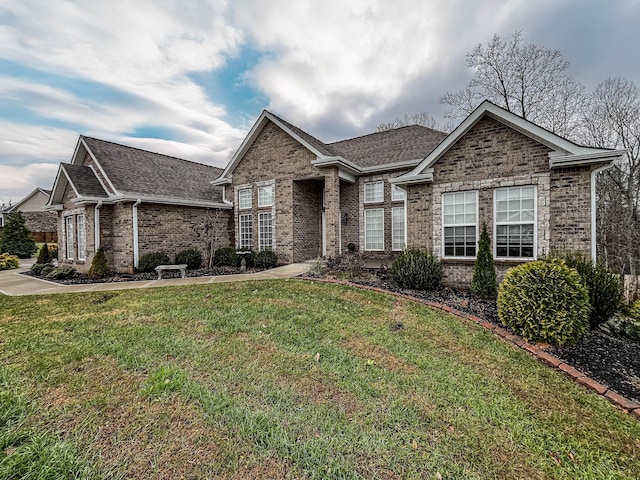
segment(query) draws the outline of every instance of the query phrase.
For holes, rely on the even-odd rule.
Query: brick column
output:
[[[340,182],[337,168],[333,168],[328,170],[325,176],[325,210],[326,232],[326,251],[327,257],[336,257],[339,253],[339,244],[340,200]]]

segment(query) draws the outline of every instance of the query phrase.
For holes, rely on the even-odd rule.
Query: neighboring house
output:
[[[37,188],[20,201],[5,208],[0,211],[0,227],[4,227],[7,215],[14,211],[20,211],[25,219],[27,228],[31,231],[36,242],[44,242],[55,243],[57,240],[57,217],[55,213],[46,210],[46,206],[48,202],[51,191],[39,188]]]
[[[229,224],[231,206],[223,202],[221,188],[210,186],[210,180],[220,175],[221,169],[177,158],[146,151],[80,135],[71,163],[60,165],[47,208],[58,211],[59,265],[73,265],[80,271],[87,271],[98,248],[103,246],[109,266],[117,272],[133,272],[141,256],[146,253],[164,251],[172,256],[184,249],[195,247],[205,256],[211,245],[218,246],[231,244],[233,231]]]
[[[484,102],[449,135],[419,126],[405,127],[329,144],[324,143],[267,111],[263,112],[220,177],[211,183],[225,187],[225,200],[233,204],[233,220],[237,247],[258,249],[273,248],[284,262],[295,262],[322,255],[331,257],[339,254],[352,242],[368,255],[386,257],[409,246],[433,249],[443,260],[447,282],[451,284],[470,284],[481,224],[486,223],[492,236],[497,269],[500,276],[512,265],[533,259],[555,250],[576,250],[595,255],[595,180],[597,174],[626,152],[584,147],[568,141],[489,102]]]

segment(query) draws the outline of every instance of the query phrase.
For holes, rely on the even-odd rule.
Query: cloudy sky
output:
[[[479,43],[487,43],[496,32],[504,38],[522,29],[525,42],[557,48],[571,64],[570,73],[590,89],[609,76],[623,76],[640,85],[640,0],[348,0],[224,0],[1,0],[0,5],[0,202],[17,201],[36,187],[51,188],[59,162],[70,161],[79,133],[224,167],[263,108],[267,108],[319,138],[328,142],[374,131],[377,125],[408,113],[425,111],[441,120],[443,108],[437,97],[464,87],[470,78],[464,55]]]

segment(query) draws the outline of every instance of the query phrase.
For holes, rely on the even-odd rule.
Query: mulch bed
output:
[[[617,338],[599,330],[595,330],[586,335],[575,345],[559,347],[537,344],[538,347],[566,362],[593,379],[607,386],[612,390],[633,401],[640,403],[640,343],[626,338]],[[428,292],[400,288],[393,284],[383,272],[379,272],[375,275],[367,275],[361,280],[352,280],[352,283],[375,287],[448,306],[462,312],[474,315],[508,330],[498,319],[496,302],[480,299],[469,290],[444,287],[436,291]]]

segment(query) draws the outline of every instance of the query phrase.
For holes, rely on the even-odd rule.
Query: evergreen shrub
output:
[[[483,226],[479,241],[476,260],[474,266],[471,287],[472,292],[481,298],[490,299],[495,299],[497,295],[497,285],[496,274],[491,246],[491,240],[485,222]]]
[[[430,290],[434,290],[440,287],[444,273],[440,259],[429,250],[411,249],[407,249],[395,258],[389,270],[389,274],[392,280],[400,287],[426,291]]]
[[[47,243],[45,242],[40,249],[36,262],[36,264],[47,264],[52,262],[53,258],[51,255],[51,252]]]
[[[231,246],[226,247],[221,247],[215,250],[214,255],[214,265],[219,266],[237,266],[240,260],[236,254],[236,248]]]
[[[253,261],[255,267],[259,268],[263,268],[267,269],[275,267],[277,265],[278,257],[274,251],[270,250],[262,250],[256,253],[255,253]]]
[[[88,272],[88,275],[93,278],[98,278],[106,276],[110,273],[110,269],[107,262],[103,247],[99,247],[96,253],[93,258],[92,263]]]
[[[157,266],[162,265],[167,265],[172,263],[169,257],[166,252],[160,251],[158,252],[152,252],[144,254],[140,259],[138,266],[138,270],[141,272],[152,272]]]
[[[9,253],[0,254],[0,270],[7,270],[19,268],[19,259],[17,256],[8,254]]]
[[[26,226],[26,220],[20,211],[13,211],[7,215],[5,225],[0,236],[0,253],[8,253],[19,258],[29,258],[37,251],[37,247],[30,230]]]
[[[198,249],[194,248],[190,248],[182,251],[176,254],[175,260],[175,264],[186,264],[188,269],[196,269],[201,267],[202,263],[202,255]]]

